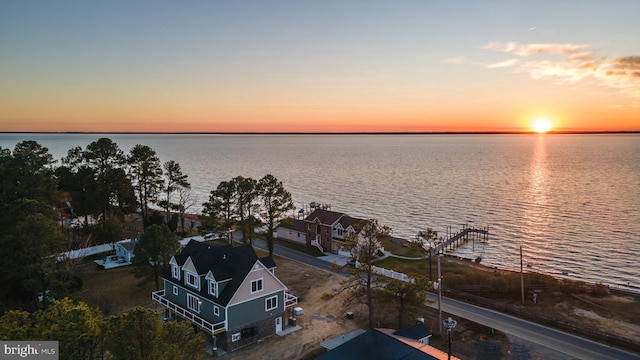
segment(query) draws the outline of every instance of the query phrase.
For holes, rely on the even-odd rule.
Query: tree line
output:
[[[253,241],[254,229],[258,226],[266,225],[265,237],[270,256],[274,251],[273,233],[278,220],[294,207],[291,195],[284,187],[283,183],[272,175],[268,174],[258,180],[240,176],[238,176],[228,181],[221,181],[216,188],[210,192],[209,200],[203,204],[203,230],[224,233],[233,228],[240,229],[243,243]]]
[[[36,339],[42,341],[58,341],[60,358],[71,359],[147,359],[151,360],[162,359],[170,360],[177,359],[204,359],[205,338],[203,333],[195,333],[189,322],[162,322],[157,313],[151,310],[137,307],[117,316],[106,317],[99,310],[90,308],[86,303],[73,301],[65,297],[47,308],[31,313],[24,311],[12,310],[0,317],[0,340],[17,340]]]
[[[146,237],[146,245],[135,251],[144,260],[135,266],[139,270],[150,265],[150,272],[157,282],[165,263],[164,259],[177,252],[176,231],[185,232],[185,215],[198,203],[190,191],[191,184],[178,163],[172,160],[162,163],[154,150],[146,145],[135,145],[127,154],[109,138],[100,138],[84,147],[73,147],[57,165],[47,148],[32,140],[22,141],[11,150],[0,147],[0,214],[0,246],[7,255],[0,264],[0,313],[13,309],[34,311],[46,305],[49,297],[60,299],[81,286],[81,280],[73,274],[74,261],[63,261],[56,255],[71,249],[106,243],[114,243],[123,237],[125,218],[137,213],[145,230],[154,225],[168,226],[170,234],[159,228]],[[255,226],[267,225],[266,238],[269,249],[273,252],[273,232],[278,221],[293,205],[290,193],[284,189],[283,183],[270,174],[258,180],[239,176],[221,183],[211,191],[208,201],[203,204],[201,232],[226,231],[233,228],[241,230],[243,242],[253,241]],[[80,220],[78,226],[66,227],[71,219]],[[163,211],[153,210],[154,205]]]
[[[149,210],[150,203],[163,206],[169,219],[170,210],[186,211],[191,205],[189,192],[190,184],[177,163],[171,161],[161,164],[154,150],[144,145],[136,145],[127,155],[109,138],[100,138],[83,148],[76,147],[69,150],[58,166],[47,148],[32,140],[23,141],[17,144],[12,151],[0,147],[0,224],[3,230],[0,234],[0,245],[5,256],[0,264],[0,314],[10,309],[36,310],[51,297],[60,298],[82,285],[79,278],[73,275],[73,261],[61,261],[57,255],[67,250],[121,240],[125,215],[140,213],[144,227],[149,226],[151,218]],[[79,226],[72,228],[66,226],[72,218],[82,220]]]

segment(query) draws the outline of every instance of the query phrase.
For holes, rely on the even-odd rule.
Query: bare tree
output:
[[[439,237],[437,232],[430,228],[418,232],[412,245],[418,247],[418,249],[427,255],[429,260],[429,281],[433,281],[432,274],[432,256],[434,251],[438,244],[443,243],[443,238]]]
[[[179,215],[181,228],[183,233],[185,233],[185,215],[192,208],[197,204],[197,199],[192,193],[190,188],[180,188],[178,191],[178,201],[175,208]],[[193,223],[193,220],[190,222]]]
[[[369,327],[373,329],[374,319],[374,301],[373,294],[375,290],[381,288],[384,284],[379,277],[375,275],[373,268],[373,261],[378,255],[382,247],[381,240],[388,238],[391,231],[389,227],[379,225],[376,219],[368,219],[356,225],[356,234],[349,236],[350,240],[355,240],[352,243],[351,254],[356,260],[356,267],[351,270],[352,276],[342,284],[342,289],[347,291],[351,295],[347,297],[347,302],[357,302],[367,305],[369,318]]]

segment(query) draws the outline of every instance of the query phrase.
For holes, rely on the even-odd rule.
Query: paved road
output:
[[[543,346],[579,359],[609,359],[640,360],[640,355],[628,352],[550,328],[492,310],[483,308],[452,299],[443,297],[442,310],[452,315],[461,317]],[[281,246],[276,246],[274,250],[275,254],[292,260],[324,270],[329,271],[331,264],[306,254]],[[259,249],[266,250],[265,242],[261,240],[254,240],[253,245]],[[437,308],[437,298],[435,294],[428,294],[433,301],[430,305]]]
[[[635,354],[592,341],[557,330],[508,315],[492,310],[483,308],[452,299],[443,296],[442,311],[455,315],[515,336],[579,359],[640,359],[640,355]],[[434,301],[429,305],[437,309],[437,296],[429,293],[429,298]]]

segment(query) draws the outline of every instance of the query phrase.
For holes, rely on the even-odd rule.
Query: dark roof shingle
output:
[[[201,286],[200,295],[209,299],[223,306],[226,306],[251,270],[256,261],[260,261],[266,268],[270,269],[275,267],[275,262],[271,256],[264,257],[259,259],[256,254],[253,248],[250,244],[235,247],[230,245],[220,246],[214,246],[204,243],[191,240],[183,249],[181,253],[175,256],[175,260],[179,266],[183,266],[189,257],[190,258],[199,275],[204,277],[210,270],[217,281],[229,281],[217,298],[209,295],[207,286]],[[171,282],[180,284],[184,286],[184,276],[179,281],[173,278],[170,269],[164,273],[163,278]]]

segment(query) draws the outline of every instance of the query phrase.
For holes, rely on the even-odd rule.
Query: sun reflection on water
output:
[[[524,224],[523,228],[528,236],[523,237],[531,242],[522,244],[531,257],[538,257],[546,253],[545,248],[552,246],[548,242],[546,229],[548,229],[550,219],[549,198],[548,200],[549,186],[549,173],[547,157],[548,157],[544,135],[539,135],[534,146],[533,153],[528,173],[529,191],[524,200],[526,204],[524,208],[523,220]]]

